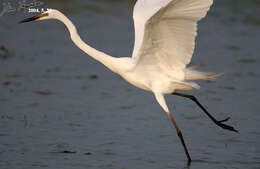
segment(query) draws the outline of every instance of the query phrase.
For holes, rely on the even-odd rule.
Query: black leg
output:
[[[204,112],[215,124],[224,129],[231,130],[229,131],[239,132],[231,126],[224,124],[222,123],[227,121],[231,118],[230,117],[226,118],[227,119],[221,120],[219,121],[214,118],[199,102],[196,98],[196,97],[192,95],[188,95],[175,92],[171,94],[173,95],[180,96],[188,98],[195,102]]]
[[[186,164],[190,165],[191,161],[190,154],[189,156],[188,150],[186,146],[181,132],[174,119],[170,112],[167,112],[167,114],[168,116],[175,128],[179,138],[180,139],[184,149],[186,155],[188,160],[188,163]]]

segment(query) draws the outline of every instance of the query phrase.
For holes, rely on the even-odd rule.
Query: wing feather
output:
[[[164,68],[173,70],[176,69],[183,69],[190,61],[194,51],[195,43],[195,38],[197,34],[197,22],[204,17],[212,4],[214,0],[170,0],[166,1],[150,0],[139,0],[135,6],[134,15],[135,26],[136,34],[135,45],[133,53],[133,58],[136,59],[136,64],[158,64],[163,65]],[[152,8],[153,5],[157,5],[156,7]]]

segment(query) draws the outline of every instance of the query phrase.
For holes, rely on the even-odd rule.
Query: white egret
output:
[[[186,66],[190,61],[193,54],[195,43],[195,38],[197,34],[197,22],[204,17],[212,4],[214,0],[138,0],[135,5],[133,14],[135,30],[135,43],[132,57],[122,57],[118,58],[110,56],[93,48],[81,40],[73,23],[63,14],[57,10],[51,9],[34,17],[22,20],[20,23],[36,20],[56,19],[64,23],[68,29],[72,40],[78,47],[90,56],[103,64],[111,70],[123,77],[126,81],[139,88],[152,92],[160,105],[167,114],[175,128],[180,139],[189,162],[190,163],[191,159],[187,149],[181,132],[167,106],[164,96],[166,94],[170,94],[188,98],[195,102],[212,121],[217,125],[225,129],[237,132],[238,131],[231,126],[224,124],[229,118],[219,121],[209,114],[207,110],[202,106],[194,96],[178,93],[177,90],[187,90],[198,89],[199,85],[189,80],[213,80],[220,76],[219,74],[200,72]]]

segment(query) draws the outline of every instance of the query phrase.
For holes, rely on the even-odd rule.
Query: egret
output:
[[[153,93],[156,99],[165,112],[175,128],[183,147],[189,164],[192,161],[184,141],[182,133],[175,121],[167,106],[164,95],[169,94],[180,96],[190,99],[195,102],[212,121],[221,128],[236,132],[239,132],[231,126],[223,123],[229,120],[230,118],[222,120],[216,120],[200,103],[195,96],[179,93],[178,90],[186,90],[199,89],[199,85],[191,81],[194,80],[213,80],[219,77],[220,74],[201,72],[186,66],[189,64],[193,54],[195,45],[195,38],[197,34],[197,22],[203,18],[213,3],[213,0],[138,0],[135,5],[133,15],[135,30],[135,42],[132,57],[113,57],[93,48],[84,42],[80,37],[74,24],[63,14],[59,11],[54,9],[50,9],[33,17],[19,21],[22,23],[37,20],[56,19],[64,23],[68,30],[72,41],[82,50],[87,54],[104,65],[112,71],[118,74],[124,79],[133,85],[142,89]]]

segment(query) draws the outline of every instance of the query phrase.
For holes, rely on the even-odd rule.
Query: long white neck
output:
[[[104,53],[93,48],[87,44],[83,41],[82,40],[78,34],[77,30],[73,23],[64,15],[61,12],[60,15],[56,16],[55,19],[57,19],[64,23],[65,25],[68,29],[69,30],[72,41],[82,50],[90,56],[103,64],[111,70],[116,73],[118,73],[117,67],[118,63],[118,58],[115,58],[108,55]]]

